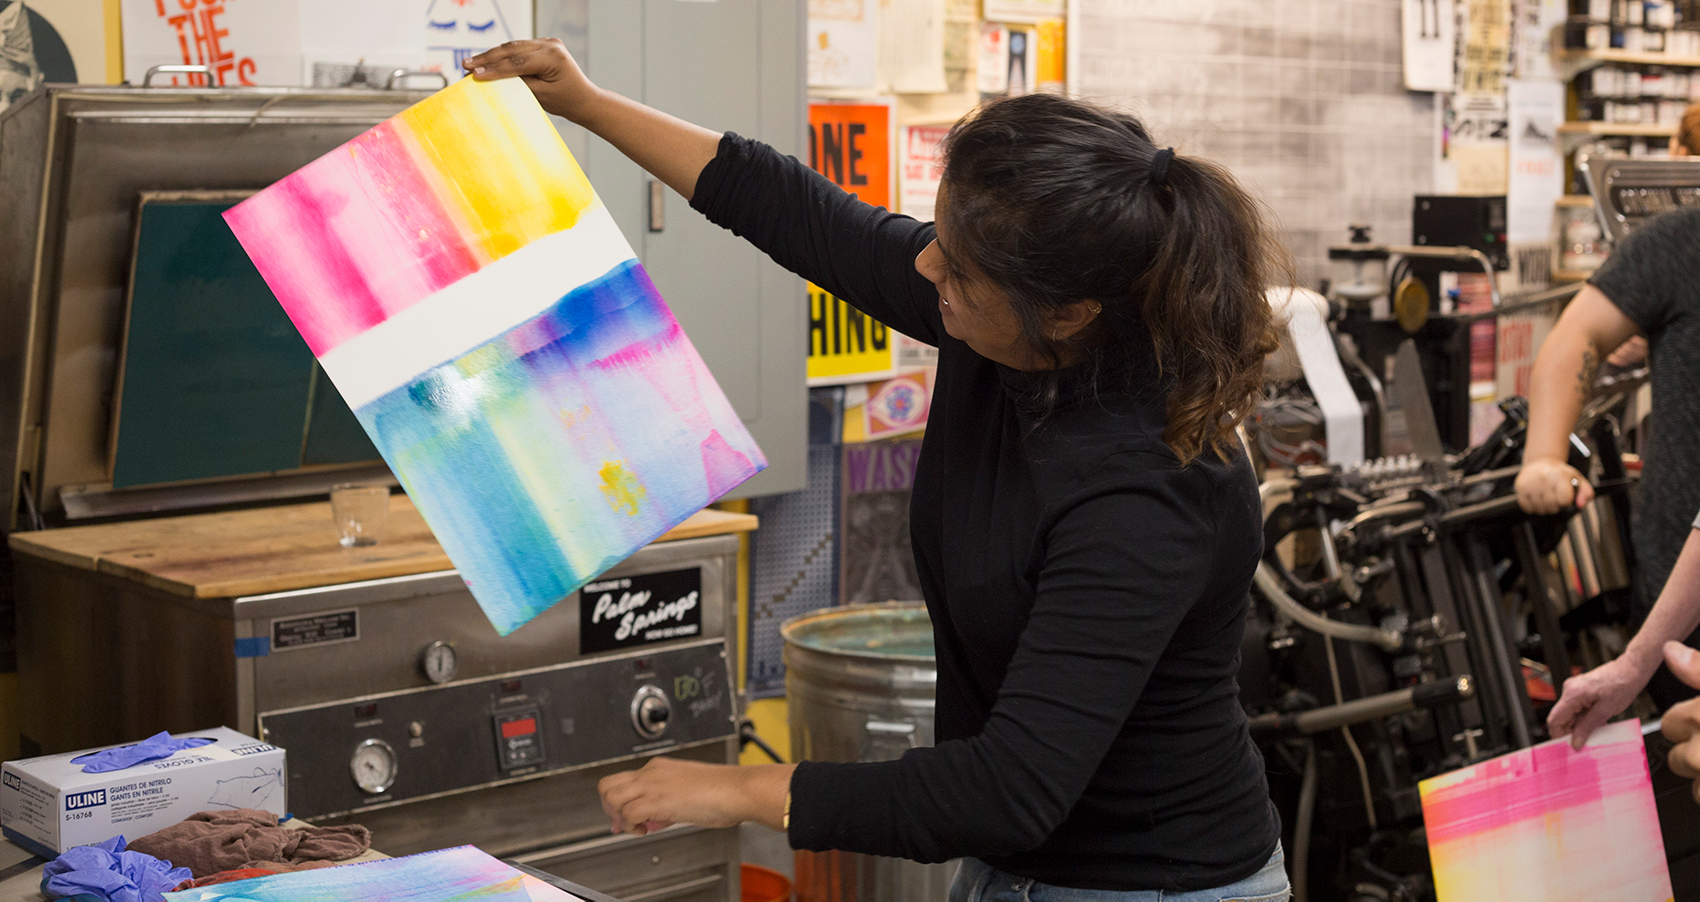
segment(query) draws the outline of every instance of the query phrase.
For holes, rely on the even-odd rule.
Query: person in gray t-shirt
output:
[[[1641,600],[1657,599],[1690,532],[1690,523],[1700,505],[1700,207],[1689,207],[1652,218],[1628,236],[1571,302],[1540,350],[1531,379],[1529,426],[1523,466],[1515,484],[1521,505],[1529,513],[1548,513],[1588,503],[1594,493],[1581,474],[1566,464],[1568,437],[1589,394],[1600,360],[1638,331],[1648,338],[1652,373],[1652,425],[1645,447],[1643,474],[1632,519]],[[1695,693],[1662,670],[1648,688],[1662,708]],[[1636,662],[1637,669],[1652,677],[1660,660],[1656,642],[1648,660]]]

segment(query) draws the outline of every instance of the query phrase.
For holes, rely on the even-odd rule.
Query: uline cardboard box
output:
[[[175,738],[206,737],[215,742],[109,773],[84,773],[82,764],[70,760],[100,749],[7,762],[0,766],[0,828],[8,840],[49,859],[74,846],[97,843],[122,834],[129,841],[182,821],[201,810],[252,808],[283,815],[286,810],[285,751],[225,727],[179,734]]]

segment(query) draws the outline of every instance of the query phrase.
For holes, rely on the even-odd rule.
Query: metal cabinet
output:
[[[672,190],[661,188],[657,203],[651,177],[613,147],[559,118],[556,125],[584,165],[604,201],[736,409],[769,457],[769,468],[731,494],[738,498],[801,489],[805,482],[804,284],[740,239],[706,221]],[[703,126],[762,140],[791,155],[804,145],[806,110],[803,57],[804,9],[799,0],[537,0],[537,34],[561,38],[597,84]]]

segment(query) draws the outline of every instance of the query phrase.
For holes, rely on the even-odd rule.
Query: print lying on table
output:
[[[263,876],[163,894],[167,902],[302,902],[328,899],[379,902],[581,902],[581,898],[521,872],[469,845],[408,856]]]
[[[489,82],[463,79],[225,212],[225,218],[301,334],[401,482],[499,633],[506,635],[766,466],[766,461],[529,90],[517,79]]]
[[[1623,902],[1667,902],[1673,896],[1640,725],[1632,719],[1597,729],[1581,752],[1571,750],[1568,736],[1421,782],[1419,786],[1438,902],[1494,899],[1503,902],[1614,899]]]

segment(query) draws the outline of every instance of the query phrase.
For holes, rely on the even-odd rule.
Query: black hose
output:
[[[745,719],[739,723],[739,731],[740,749],[750,744],[754,744],[776,763],[786,763],[776,750],[757,734],[752,721]]]
[[[1308,858],[1315,804],[1318,788],[1318,772],[1316,746],[1313,740],[1308,743],[1305,767],[1302,778],[1294,834],[1291,879],[1294,902],[1307,902],[1308,892]]]

